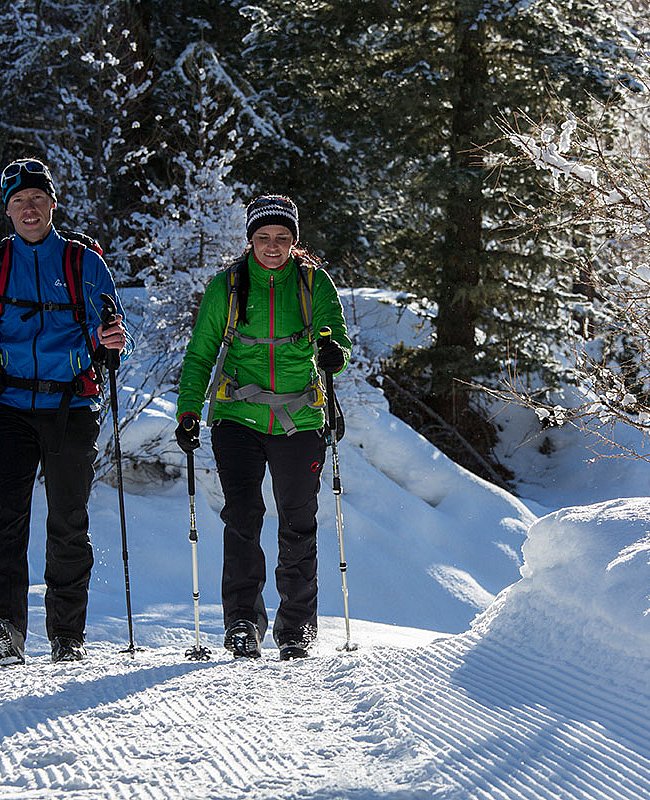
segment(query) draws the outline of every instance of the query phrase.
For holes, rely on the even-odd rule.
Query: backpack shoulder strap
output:
[[[216,397],[220,384],[224,365],[228,351],[234,339],[238,317],[238,303],[239,267],[241,261],[237,261],[227,269],[228,291],[228,316],[221,344],[218,353],[211,383],[206,394],[210,399],[208,415],[208,425],[212,422]]]
[[[63,270],[67,289],[73,307],[72,311],[74,319],[81,327],[88,352],[94,361],[96,349],[93,344],[88,327],[85,301],[83,287],[83,264],[84,254],[87,248],[85,244],[75,240],[66,240],[63,255]]]
[[[0,317],[4,312],[4,305],[3,299],[7,290],[12,262],[12,254],[13,250],[11,237],[7,237],[0,241]]]
[[[238,295],[239,273],[238,269],[239,261],[230,267],[227,271],[228,284],[229,288],[228,295],[228,315],[221,345],[219,350],[215,368],[213,381],[219,382],[228,350],[232,343],[234,338],[238,319]]]
[[[229,346],[232,344],[239,315],[238,291],[239,281],[239,265],[238,263],[231,266],[227,271],[229,291],[228,294],[228,315],[223,340]]]
[[[99,242],[93,237],[78,231],[59,230],[59,234],[65,239],[69,241],[74,241],[83,244],[87,248],[92,250],[102,257],[104,252]]]
[[[300,306],[304,324],[310,343],[314,344],[313,321],[313,287],[316,268],[315,266],[305,264],[301,259],[297,259],[297,264],[299,280],[300,298]]]
[[[86,312],[83,291],[83,258],[85,249],[85,245],[77,241],[71,240],[66,240],[64,248],[63,259],[63,269],[65,281],[70,298],[73,305],[73,314],[76,321],[84,326],[86,320]]]

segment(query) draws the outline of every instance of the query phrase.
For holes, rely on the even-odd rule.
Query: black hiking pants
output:
[[[322,431],[298,431],[291,436],[265,434],[231,421],[221,421],[212,427],[212,443],[225,502],[221,515],[225,524],[222,598],[225,627],[238,619],[247,619],[257,624],[263,637],[269,624],[262,594],[266,579],[265,557],[260,542],[265,506],[262,493],[262,484],[268,463],[278,517],[278,561],[275,573],[280,602],[273,628],[274,639],[278,645],[295,638],[314,638],[317,628],[317,499],[326,446]]]
[[[0,405],[0,618],[7,619],[26,636],[29,579],[28,566],[28,549],[32,496],[39,463],[44,476],[48,511],[46,527],[45,595],[47,637],[66,636],[83,641],[93,555],[88,533],[89,522],[87,505],[94,473],[93,464],[97,454],[96,442],[99,431],[99,414],[88,409],[71,409],[62,441],[56,412],[31,412]]]

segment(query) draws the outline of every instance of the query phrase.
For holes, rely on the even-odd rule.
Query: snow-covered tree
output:
[[[199,301],[210,279],[242,250],[244,242],[244,207],[241,198],[245,188],[232,181],[230,173],[239,142],[234,126],[235,113],[224,88],[223,71],[214,48],[202,41],[187,46],[156,89],[165,98],[182,98],[184,102],[168,106],[166,113],[156,115],[158,151],[147,155],[149,171],[139,185],[140,210],[131,214],[128,222],[130,234],[127,244],[134,263],[138,263],[146,291],[140,307],[139,349],[132,362],[147,379],[132,395],[131,417],[154,395],[174,388]],[[158,174],[163,161],[167,166],[165,175]]]
[[[536,170],[551,176],[553,192],[548,194],[547,212],[561,220],[563,226],[572,230],[576,245],[571,259],[581,267],[579,292],[591,302],[583,304],[563,349],[573,381],[581,388],[577,399],[573,393],[570,404],[544,382],[536,386],[519,374],[515,364],[510,367],[509,394],[535,409],[543,424],[563,424],[567,422],[605,426],[600,430],[604,440],[608,440],[607,426],[618,420],[647,432],[650,428],[650,198],[648,131],[646,113],[650,83],[642,78],[637,81],[628,80],[629,89],[620,112],[620,124],[617,133],[604,135],[598,125],[569,113],[555,123],[548,119],[536,124],[529,119],[502,119],[502,130],[513,148],[513,160],[522,168],[532,164]],[[519,206],[521,225],[535,229],[540,215],[533,209]],[[648,55],[640,55],[641,74],[647,65]]]
[[[58,219],[64,227],[85,231],[97,237],[110,250],[112,266],[128,274],[128,255],[120,246],[120,224],[133,193],[133,181],[139,167],[135,154],[149,141],[146,98],[153,78],[141,46],[143,35],[138,3],[110,0],[99,4],[82,0],[30,2],[23,0],[0,16],[0,37],[11,44],[7,58],[7,80],[4,84],[5,105],[13,112],[3,116],[7,157],[33,153],[42,156],[50,165],[60,191]]]

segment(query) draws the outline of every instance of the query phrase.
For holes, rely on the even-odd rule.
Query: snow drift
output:
[[[474,625],[482,635],[505,639],[514,645],[565,661],[603,671],[619,680],[637,681],[645,677],[647,687],[650,683],[650,498],[628,498],[592,505],[563,509],[542,518],[530,528],[523,550],[525,560],[520,581],[508,589]]]
[[[213,650],[213,661],[197,664],[184,661],[182,653],[191,640],[190,605],[153,604],[136,615],[136,631],[147,648],[129,659],[111,642],[124,642],[124,620],[100,614],[102,602],[94,604],[88,660],[72,665],[51,665],[43,637],[31,637],[28,665],[0,670],[0,798],[44,800],[203,798],[214,800],[306,800],[551,800],[645,800],[650,794],[650,633],[648,629],[648,526],[650,499],[634,499],[560,511],[535,522],[525,545],[521,580],[501,593],[467,633],[447,636],[352,619],[353,636],[362,646],[352,654],[339,654],[334,648],[343,641],[342,620],[321,618],[321,634],[313,657],[303,662],[279,663],[275,649],[267,646],[259,662],[235,662],[222,648],[223,627],[215,624],[218,606],[203,608],[210,619],[203,636]],[[149,504],[146,499],[140,510],[157,523],[164,519],[169,503]],[[161,593],[157,571],[150,571],[149,599]],[[31,599],[37,613],[42,598],[35,592]]]

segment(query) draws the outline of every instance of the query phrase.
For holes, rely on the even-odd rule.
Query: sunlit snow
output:
[[[168,472],[125,469],[129,565],[137,652],[134,657],[120,652],[128,642],[117,493],[108,483],[95,484],[91,513],[95,557],[88,625],[88,659],[78,664],[51,665],[44,630],[43,602],[44,490],[37,486],[32,523],[30,621],[26,666],[0,670],[0,798],[145,798],[421,800],[646,800],[650,793],[650,500],[646,496],[650,466],[629,461],[589,462],[590,451],[574,430],[562,428],[541,434],[533,413],[503,409],[501,457],[521,475],[520,499],[466,472],[390,413],[383,394],[364,380],[371,363],[397,341],[416,343],[430,335],[390,293],[360,291],[346,298],[346,311],[358,343],[358,360],[338,382],[348,428],[340,449],[352,640],[360,647],[352,653],[338,650],[345,640],[331,476],[326,469],[319,509],[320,637],[311,659],[281,664],[269,635],[259,662],[234,661],[222,648],[223,626],[219,595],[221,560],[221,497],[206,436],[197,458],[201,641],[212,649],[211,661],[194,664],[183,655],[194,642],[188,509],[183,457],[173,443],[174,396],[158,397],[123,433],[126,458],[154,439]],[[263,535],[269,575],[266,597],[272,615],[277,602],[273,581],[276,520],[270,487],[266,485],[267,515]],[[538,450],[544,435],[554,439],[551,456]],[[119,395],[124,408],[132,391],[126,384]]]

